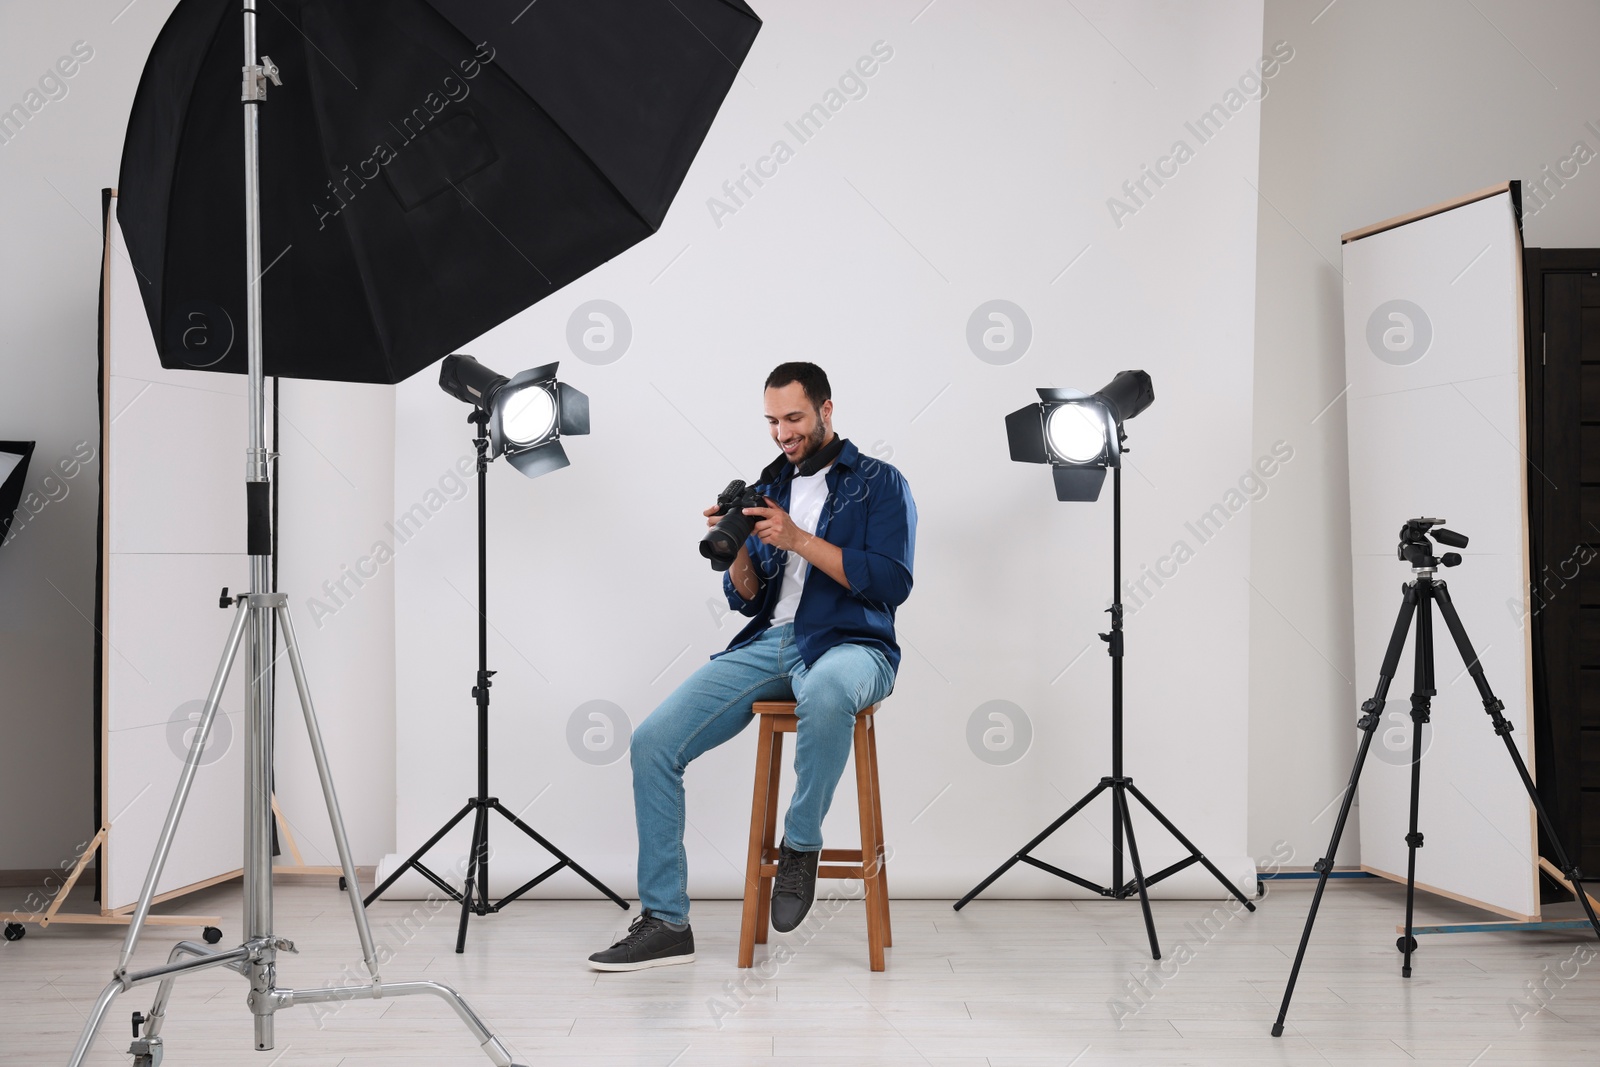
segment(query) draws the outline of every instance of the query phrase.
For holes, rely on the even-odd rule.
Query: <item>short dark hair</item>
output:
[[[823,403],[831,398],[831,387],[826,373],[816,364],[808,362],[787,362],[779,365],[770,373],[765,382],[764,388],[779,388],[795,382],[800,383],[807,397],[819,412]]]

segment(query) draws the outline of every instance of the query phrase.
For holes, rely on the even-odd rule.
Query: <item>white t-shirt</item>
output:
[[[789,514],[793,523],[807,533],[815,534],[828,494],[826,475],[832,464],[810,476],[796,476],[791,480]],[[782,577],[778,601],[770,625],[776,626],[793,621],[800,602],[804,584],[810,565],[796,552],[789,552]]]

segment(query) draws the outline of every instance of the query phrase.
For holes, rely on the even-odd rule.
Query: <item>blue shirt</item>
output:
[[[827,650],[841,643],[856,643],[879,649],[896,672],[901,656],[894,632],[894,609],[906,599],[911,589],[916,520],[915,505],[904,476],[890,464],[863,455],[847,439],[824,478],[829,492],[814,534],[840,548],[849,589],[815,566],[808,568],[794,622],[796,647],[808,668]],[[788,552],[777,550],[752,534],[745,543],[761,585],[753,601],[745,601],[733,585],[731,573],[724,574],[724,590],[731,608],[753,619],[734,639],[725,652],[747,645],[768,626],[779,597]],[[782,455],[762,472],[757,489],[787,510],[795,466]]]

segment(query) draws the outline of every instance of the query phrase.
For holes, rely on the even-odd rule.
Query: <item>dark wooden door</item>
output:
[[[1600,879],[1600,249],[1528,249],[1525,260],[1529,335],[1527,344],[1529,480],[1533,578],[1522,616],[1533,629],[1535,664],[1535,756],[1540,791],[1563,842],[1588,879]],[[1546,841],[1543,855],[1555,859]]]

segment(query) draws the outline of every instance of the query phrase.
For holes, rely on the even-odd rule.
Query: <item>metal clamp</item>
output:
[[[244,946],[249,949],[253,960],[260,960],[267,951],[284,951],[298,955],[298,950],[293,941],[289,939],[275,936],[253,939]]]
[[[266,99],[268,81],[277,86],[282,85],[279,69],[268,56],[263,55],[261,64],[243,66],[242,102],[258,102]]]

